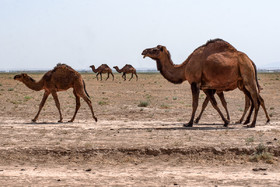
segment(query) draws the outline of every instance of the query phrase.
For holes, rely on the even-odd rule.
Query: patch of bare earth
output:
[[[49,185],[53,186],[62,185],[78,186],[85,185],[104,185],[169,186],[173,185],[190,186],[280,186],[280,136],[279,103],[280,99],[279,90],[280,83],[278,74],[259,74],[260,84],[264,88],[261,93],[263,97],[271,119],[270,124],[265,124],[265,116],[261,108],[256,127],[247,129],[240,124],[234,124],[242,114],[244,105],[244,95],[237,90],[224,94],[227,100],[232,122],[228,128],[224,128],[221,120],[216,111],[209,105],[199,124],[195,124],[193,128],[185,128],[181,126],[188,121],[191,113],[191,95],[188,83],[174,85],[166,81],[158,74],[139,74],[139,81],[122,82],[120,76],[116,75],[116,80],[97,82],[91,74],[83,74],[88,91],[92,98],[94,109],[99,121],[95,123],[85,102],[81,103],[81,108],[74,123],[57,123],[58,115],[53,99],[49,98],[39,118],[37,123],[31,123],[42,97],[42,92],[35,92],[12,80],[13,74],[0,74],[0,146],[0,181],[3,186]],[[71,118],[75,108],[75,100],[71,91],[58,93],[65,122]],[[139,102],[147,102],[147,107],[139,107]],[[34,79],[38,80],[43,74],[33,74]],[[205,97],[202,93],[200,99],[200,105]]]

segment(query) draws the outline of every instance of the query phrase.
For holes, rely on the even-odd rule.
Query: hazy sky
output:
[[[0,0],[0,70],[34,70],[41,69],[46,70],[51,69],[59,62],[65,63],[76,69],[88,69],[91,64],[98,66],[106,62],[109,66],[117,65],[121,67],[128,63],[133,65],[137,68],[156,68],[155,62],[147,58],[143,59],[140,53],[146,48],[155,46],[159,44],[165,45],[170,52],[174,63],[178,64],[183,62],[193,50],[210,39],[221,38],[227,41],[239,50],[245,52],[256,64],[258,68],[266,66],[280,66],[280,0],[234,0],[230,1],[220,0]]]

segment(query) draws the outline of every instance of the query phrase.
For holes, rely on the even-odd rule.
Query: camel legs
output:
[[[249,123],[250,118],[252,113],[251,111],[254,109],[255,109],[254,113],[254,117],[252,123],[249,125],[246,126],[250,128],[255,127],[257,116],[259,108],[260,103],[259,98],[259,94],[258,94],[256,89],[251,89],[251,91],[248,91],[247,87],[248,89],[253,88],[249,85],[245,85],[245,89],[243,90],[246,95],[250,98],[252,104],[251,107],[250,112],[244,124]]]
[[[85,101],[88,105],[91,111],[92,115],[92,116],[97,123],[97,118],[95,117],[94,112],[92,106],[92,104],[89,98],[84,94],[81,95],[81,96]]]
[[[262,97],[259,95],[259,98],[260,104],[262,107],[265,113],[267,119],[266,123],[268,123],[270,120],[270,118],[265,107],[264,101]],[[245,122],[244,123],[244,124],[248,124],[250,121],[251,116],[254,108],[252,107],[251,107],[248,115]],[[248,98],[248,99],[249,104],[248,109],[250,105],[250,100],[247,96],[246,98]],[[242,117],[244,117],[247,111],[245,113],[245,110]],[[242,122],[243,118],[241,118],[240,120],[240,124]]]
[[[57,122],[62,122],[62,118],[63,120],[61,111],[60,106],[60,105],[57,94],[56,92],[52,92],[52,95],[55,101],[56,106],[59,112],[60,118],[61,119]]]
[[[109,74],[111,74],[113,78],[111,79],[114,80],[114,76],[112,72]]]
[[[200,90],[196,83],[192,83],[191,85],[192,95],[192,115],[190,121],[186,124],[183,125],[186,127],[191,127],[193,126],[194,116],[195,118],[195,113],[197,109],[198,105],[199,95]]]
[[[108,71],[106,81],[109,77],[109,75],[110,73]]]
[[[131,79],[130,77],[129,82],[133,77],[133,73],[131,73]]]
[[[80,97],[77,95],[75,90],[73,90],[73,94],[75,95],[76,99],[76,107],[75,112],[72,118],[69,122],[73,122],[80,107]]]
[[[245,93],[245,104],[244,111],[239,121],[235,122],[238,123],[242,123],[243,120],[250,106],[250,99]],[[252,107],[251,112],[253,109]],[[251,117],[251,114],[250,115]]]
[[[33,123],[34,122],[36,122],[36,120],[37,120],[42,108],[43,108],[44,104],[45,104],[46,100],[48,97],[50,93],[48,92],[44,92],[44,94],[41,102],[39,106],[39,110],[33,120],[32,118]]]
[[[225,108],[227,115],[227,120],[230,120],[229,112],[228,112],[226,100],[225,100],[223,92],[217,92],[217,94],[219,97],[224,108]],[[207,106],[210,100],[208,96],[207,96],[204,101],[202,107],[201,111],[198,117],[196,118],[195,123],[198,123],[202,115],[202,114]]]
[[[99,71],[96,75],[97,81],[98,79],[98,75],[100,74]]]
[[[198,117],[196,118],[195,123],[198,123],[202,115],[202,114],[207,106],[209,102],[209,97],[206,97],[203,103],[201,111]]]
[[[215,92],[215,90],[204,90],[205,93],[209,99],[212,105],[217,111],[221,117],[224,122],[224,126],[227,127],[229,123],[229,120],[228,120],[224,117],[217,104],[216,100],[214,96]]]
[[[126,73],[124,71],[122,77],[124,80],[125,82],[126,79]]]
[[[138,81],[138,76],[135,71],[136,80]]]

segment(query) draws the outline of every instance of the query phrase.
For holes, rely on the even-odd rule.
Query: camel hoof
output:
[[[60,120],[59,119],[58,123],[62,123],[64,121]]]
[[[245,127],[250,128],[254,128],[256,126],[254,125],[248,125]]]
[[[37,119],[32,119],[32,123],[33,121],[35,124],[36,120]]]
[[[244,123],[245,126],[247,124],[251,121],[248,120],[247,119]]]
[[[70,123],[71,123],[74,121],[72,120],[67,121]]]
[[[198,124],[200,119],[198,118],[193,122],[196,124]]]
[[[226,127],[228,127],[230,121],[226,120],[223,126]]]
[[[189,124],[184,124],[183,127],[193,127],[193,124],[191,123],[187,123]]]
[[[98,121],[96,117],[94,117],[96,123]]]

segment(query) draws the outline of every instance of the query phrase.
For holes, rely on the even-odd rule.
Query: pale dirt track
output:
[[[25,185],[69,185],[73,186],[90,185],[102,185],[169,186],[173,185],[192,186],[280,186],[280,132],[279,105],[280,98],[279,89],[280,83],[278,74],[259,74],[260,84],[264,89],[261,93],[265,100],[268,111],[271,116],[271,123],[265,125],[265,117],[261,108],[256,128],[250,129],[245,128],[241,125],[234,125],[233,122],[238,120],[242,113],[244,99],[243,94],[238,91],[228,92],[225,96],[228,102],[232,122],[228,128],[224,128],[220,118],[210,105],[200,121],[192,128],[182,128],[183,123],[188,121],[191,111],[191,96],[188,84],[174,85],[166,81],[158,74],[139,74],[139,81],[124,82],[120,80],[120,75],[116,75],[116,81],[97,82],[90,73],[82,75],[86,82],[88,92],[92,97],[95,113],[99,120],[96,124],[90,116],[90,112],[84,101],[74,123],[55,123],[58,119],[58,113],[52,98],[48,99],[45,108],[42,112],[37,123],[30,123],[37,110],[43,92],[34,92],[23,85],[11,79],[14,75],[6,74],[0,74],[0,97],[1,101],[0,122],[1,137],[0,164],[0,179],[1,185],[20,186]],[[59,97],[65,122],[71,118],[75,106],[72,91],[60,92]],[[252,157],[260,144],[271,157],[253,163]],[[138,107],[139,101],[146,101],[150,104],[146,107]],[[34,79],[38,80],[42,75],[35,73]],[[205,97],[201,94],[200,106]]]

